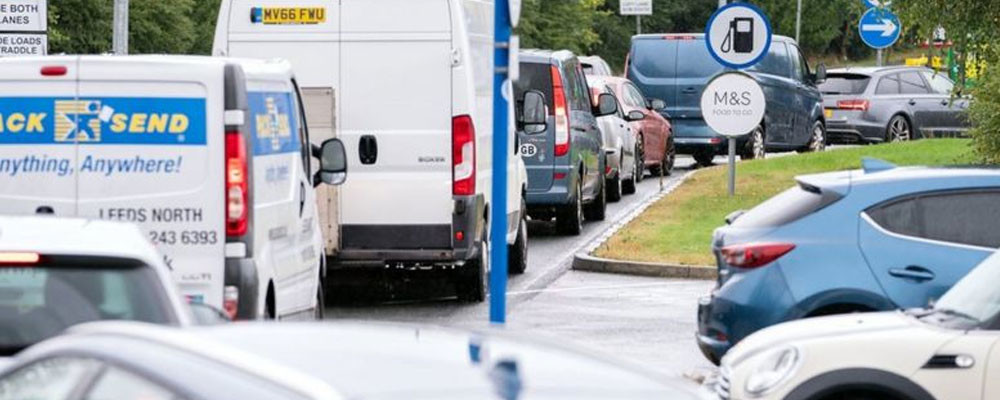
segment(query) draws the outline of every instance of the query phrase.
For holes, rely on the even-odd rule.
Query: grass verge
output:
[[[727,196],[727,168],[720,166],[698,171],[676,190],[653,205],[599,248],[595,256],[620,260],[671,263],[690,265],[713,265],[714,261],[709,249],[712,231],[722,224],[726,215],[736,210],[748,209],[794,185],[794,177],[799,175],[860,168],[861,157],[874,157],[901,165],[932,165],[971,164],[973,159],[970,141],[965,139],[931,139],[914,142],[857,147],[830,151],[737,163],[737,195],[732,198]]]

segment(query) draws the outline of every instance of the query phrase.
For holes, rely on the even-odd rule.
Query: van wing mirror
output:
[[[314,185],[321,183],[332,185],[340,185],[346,181],[347,173],[347,166],[346,151],[344,145],[339,139],[334,138],[324,141],[320,149],[319,159],[320,161],[320,169],[314,178]]]
[[[528,134],[533,134],[543,132],[547,129],[547,111],[546,100],[544,94],[537,90],[533,90],[525,93],[523,97],[522,118],[522,123],[524,127],[524,132]]]
[[[201,303],[190,303],[189,306],[196,324],[200,326],[207,326],[224,324],[233,321],[224,311],[209,305]]]
[[[813,81],[817,84],[822,83],[827,79],[827,69],[824,63],[820,63],[817,67],[817,69],[813,77]]]
[[[658,111],[663,109],[666,108],[666,104],[664,100],[654,98],[650,98],[649,100],[648,98],[649,109],[654,111]]]
[[[598,97],[597,117],[600,117],[615,114],[618,112],[618,103],[616,99],[613,95],[607,93],[603,93]]]

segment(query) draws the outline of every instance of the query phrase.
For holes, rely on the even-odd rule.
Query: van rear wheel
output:
[[[508,273],[518,275],[525,273],[528,263],[528,235],[527,218],[522,214],[514,244],[509,248],[509,264]],[[526,209],[522,200],[522,210]]]
[[[558,233],[576,236],[582,232],[583,216],[582,191],[582,183],[578,181],[576,188],[576,195],[569,205],[564,206],[559,209],[556,220]]]
[[[606,219],[607,196],[607,189],[606,185],[602,183],[598,195],[591,203],[586,206],[585,213],[586,219],[590,221],[602,221]]]
[[[325,303],[324,284],[321,276],[319,282],[317,286],[316,301],[316,305],[314,311],[314,320],[320,321],[324,319]]]
[[[457,268],[455,280],[454,284],[457,297],[459,301],[473,303],[484,302],[487,291],[488,266],[489,258],[487,240],[484,234],[479,245],[479,250],[477,256],[467,262],[461,267]]]

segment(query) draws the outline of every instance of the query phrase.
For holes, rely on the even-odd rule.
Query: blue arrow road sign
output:
[[[877,49],[883,49],[891,46],[899,39],[902,27],[899,18],[891,12],[885,9],[872,8],[863,14],[859,22],[859,30],[861,38],[868,46]]]
[[[862,0],[863,5],[867,8],[886,8],[890,6],[893,0]]]

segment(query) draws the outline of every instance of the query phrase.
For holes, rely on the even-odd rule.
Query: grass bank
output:
[[[901,165],[935,165],[968,164],[973,161],[969,139],[934,139],[914,142],[856,147],[825,152],[782,157],[737,163],[737,197],[727,197],[726,186],[727,173],[724,165],[695,172],[683,185],[648,209],[638,218],[621,230],[595,253],[600,257],[622,260],[673,263],[692,265],[713,265],[714,261],[709,249],[712,231],[724,222],[724,217],[733,211],[750,208],[794,185],[794,177],[798,175],[860,168],[861,157],[875,157]]]

